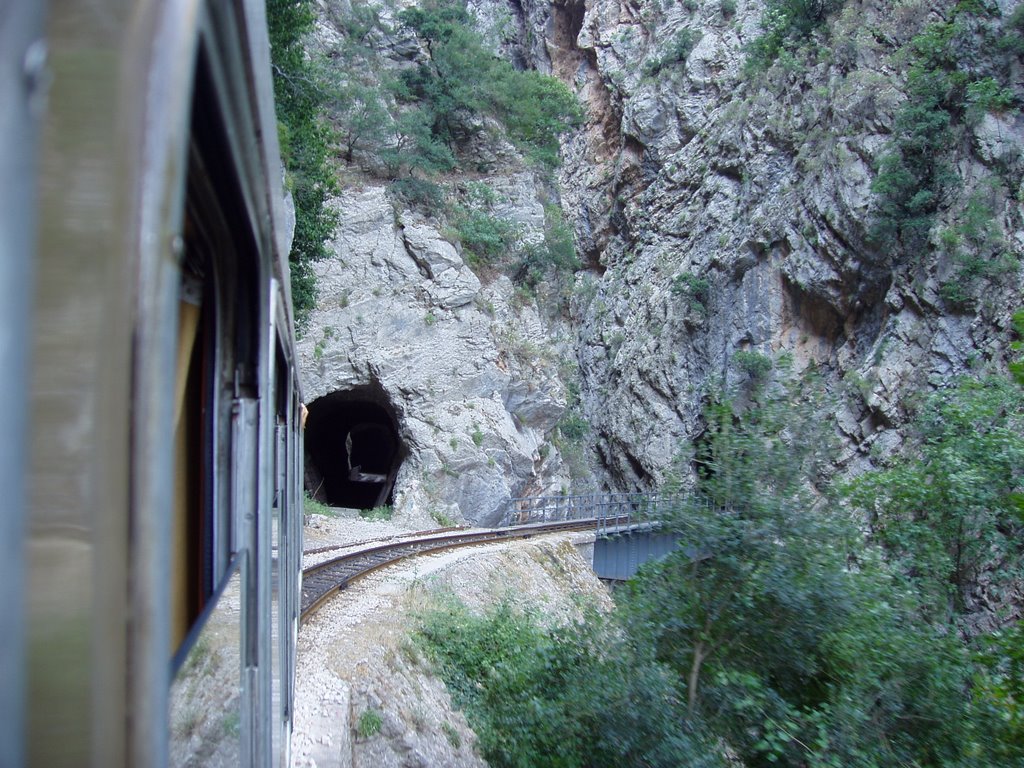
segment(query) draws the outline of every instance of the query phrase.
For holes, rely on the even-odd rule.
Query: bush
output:
[[[809,38],[814,31],[823,27],[829,15],[842,9],[844,0],[767,0],[766,9],[761,22],[762,34],[751,43],[748,49],[747,68],[752,71],[760,71],[769,68],[784,49],[796,47],[800,43]]]
[[[391,520],[393,514],[393,510],[391,506],[383,505],[367,510],[361,510],[359,515],[363,518],[368,520],[383,521]]]
[[[357,730],[358,736],[363,739],[367,739],[380,732],[383,725],[383,720],[381,714],[376,710],[371,708],[365,710],[361,713],[358,721]]]
[[[690,308],[699,313],[704,314],[710,297],[710,283],[707,279],[688,272],[683,272],[673,278],[671,290],[673,294],[687,299]]]
[[[274,86],[281,150],[295,204],[296,224],[289,260],[291,268],[292,297],[297,326],[301,329],[315,303],[316,288],[312,262],[328,257],[326,244],[337,224],[337,216],[327,205],[328,198],[336,189],[334,170],[328,161],[332,151],[333,136],[323,116],[326,93],[317,69],[305,55],[304,40],[313,28],[315,16],[311,0],[267,0],[267,16],[274,70]]]
[[[780,390],[740,404],[724,399],[712,404],[706,413],[708,427],[701,445],[693,448],[706,501],[683,502],[668,520],[688,544],[660,561],[646,565],[621,595],[623,623],[633,643],[673,670],[685,687],[688,718],[716,736],[743,765],[827,766],[926,765],[951,767],[970,764],[972,746],[963,734],[974,731],[974,714],[964,693],[971,675],[970,660],[954,634],[920,621],[915,600],[876,549],[865,542],[854,520],[838,504],[816,504],[808,489],[822,482],[816,468],[829,458],[827,428],[817,417],[822,390],[812,381],[780,383]]]
[[[487,266],[497,264],[500,259],[513,251],[518,240],[518,229],[509,221],[499,218],[484,210],[460,207],[455,210],[454,221],[456,234],[464,249],[464,257],[471,266]]]
[[[561,435],[564,439],[573,442],[581,441],[590,432],[590,425],[580,412],[572,409],[566,411],[558,423],[558,428]]]
[[[479,129],[474,120],[476,115],[489,114],[503,123],[511,139],[526,151],[527,156],[549,166],[557,165],[558,136],[582,120],[582,110],[571,91],[557,79],[532,71],[519,71],[489,52],[473,26],[463,0],[434,0],[419,7],[405,9],[399,13],[399,19],[416,33],[429,52],[429,59],[403,73],[401,96],[417,103],[427,116],[426,123],[435,142],[451,149],[468,133]]]
[[[771,358],[755,351],[741,350],[734,353],[733,360],[738,370],[744,374],[748,380],[754,383],[763,383],[767,378],[773,367]]]
[[[1024,578],[1021,513],[1024,503],[1020,481],[1024,458],[1024,391],[1005,379],[985,379],[980,381],[966,380],[953,389],[937,393],[923,402],[914,425],[913,439],[904,456],[887,469],[863,474],[847,491],[853,503],[871,517],[873,533],[909,574],[930,616],[941,622],[953,621],[964,608],[969,594],[983,572],[995,590]]]
[[[702,37],[702,33],[693,31],[689,29],[681,29],[673,39],[667,51],[661,56],[648,61],[644,66],[644,70],[647,75],[654,76],[667,67],[681,64],[684,66],[691,52]]]
[[[661,767],[722,765],[713,748],[701,743],[682,717],[678,693],[669,675],[627,646],[613,631],[606,631],[600,618],[559,630],[544,630],[534,618],[502,604],[482,616],[473,616],[459,603],[451,601],[425,615],[417,636],[429,657],[436,663],[458,706],[464,707],[487,763],[498,768],[540,766],[560,768],[611,768],[627,764]]]
[[[980,4],[961,2],[955,8],[950,21],[930,24],[902,50],[909,62],[906,87],[908,99],[897,114],[889,151],[882,156],[872,188],[876,196],[876,209],[870,235],[878,249],[905,256],[925,252],[929,245],[929,236],[936,214],[946,205],[959,180],[953,155],[961,136],[961,125],[978,122],[987,110],[1006,110],[1014,101],[1013,93],[991,77],[978,78],[961,67],[979,47],[986,47],[988,38],[979,32],[972,16],[986,16],[990,12]],[[968,302],[968,290],[963,286],[949,285],[942,290],[948,300],[960,304]]]
[[[434,212],[442,208],[444,203],[443,190],[439,185],[428,180],[410,177],[393,180],[389,185],[389,190],[400,200],[410,207],[420,208],[429,212]]]
[[[559,276],[577,271],[581,267],[576,253],[572,229],[565,223],[560,210],[556,205],[545,206],[545,229],[543,242],[539,244],[524,244],[520,249],[520,257],[513,273],[513,280],[532,289],[549,274]]]

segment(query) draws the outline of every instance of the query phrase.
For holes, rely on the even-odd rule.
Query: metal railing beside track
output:
[[[499,526],[506,527],[541,522],[593,519],[599,536],[628,527],[648,523],[653,524],[664,520],[684,503],[692,503],[692,497],[683,494],[665,493],[604,493],[579,495],[522,497],[510,499]]]
[[[385,566],[408,557],[458,547],[557,532],[593,530],[598,538],[653,530],[669,519],[678,519],[681,510],[694,503],[707,504],[706,500],[683,494],[604,493],[599,494],[512,498],[497,528],[459,533],[449,528],[412,534],[413,538],[350,552],[304,570],[302,584],[301,621],[305,622],[329,597],[346,588],[351,582]]]

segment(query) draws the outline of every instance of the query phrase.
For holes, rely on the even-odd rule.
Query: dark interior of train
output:
[[[392,490],[405,450],[399,436],[395,417],[386,396],[379,387],[368,386],[332,393],[311,402],[305,433],[306,489],[316,499],[331,506],[361,509],[367,509],[391,503]]]

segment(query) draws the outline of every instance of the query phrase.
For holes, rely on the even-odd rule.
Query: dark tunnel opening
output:
[[[398,435],[397,423],[385,394],[377,388],[362,387],[356,389],[331,393],[312,402],[308,407],[308,418],[305,433],[305,481],[307,491],[318,501],[333,506],[360,509],[369,509],[391,503],[395,480],[406,451]]]

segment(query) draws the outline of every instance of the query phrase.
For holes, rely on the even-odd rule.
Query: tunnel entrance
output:
[[[367,509],[391,503],[394,483],[406,451],[398,435],[397,423],[385,393],[378,387],[368,386],[329,394],[309,404],[305,438],[305,488],[315,499],[331,506]]]

